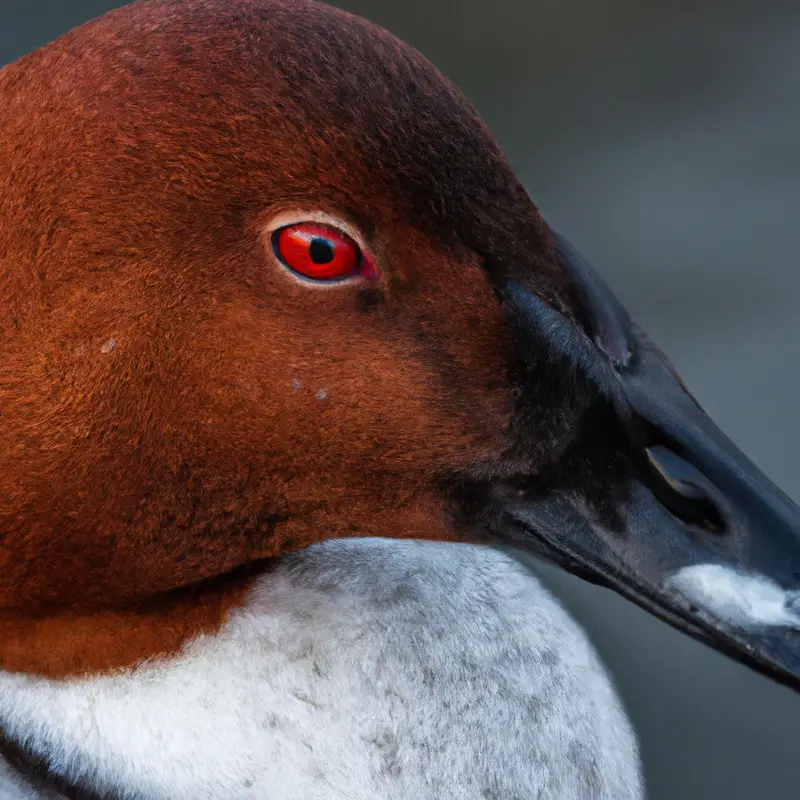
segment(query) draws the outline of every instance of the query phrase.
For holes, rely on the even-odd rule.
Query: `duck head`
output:
[[[388,536],[512,543],[616,590],[693,636],[796,688],[800,685],[800,514],[796,506],[748,461],[707,417],[663,355],[634,323],[587,262],[543,220],[472,107],[427,61],[391,35],[353,16],[304,0],[167,0],[134,4],[89,24],[0,71],[3,122],[0,133],[0,440],[0,595],[3,668],[52,674],[104,668],[166,650],[220,619],[270,558],[329,537]]]

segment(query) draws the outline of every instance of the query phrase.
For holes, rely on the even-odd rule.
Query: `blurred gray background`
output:
[[[740,446],[796,500],[800,499],[800,357],[800,274],[796,255],[800,250],[800,2],[641,0],[341,0],[336,4],[379,22],[422,50],[464,90],[491,126],[544,215],[588,256],[647,330],[670,355],[699,400]],[[639,732],[651,800],[771,800],[800,798],[800,697],[687,639],[612,594],[546,568],[536,567],[588,630],[614,675]],[[109,0],[0,0],[0,65],[120,3]]]

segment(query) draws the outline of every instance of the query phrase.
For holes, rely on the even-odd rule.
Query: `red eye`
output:
[[[357,244],[348,236],[331,227],[316,223],[299,223],[280,228],[273,234],[272,241],[274,252],[283,264],[291,270],[305,277],[319,281],[329,281],[344,278],[361,272],[362,254]]]

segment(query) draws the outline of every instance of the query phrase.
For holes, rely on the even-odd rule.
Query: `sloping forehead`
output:
[[[463,194],[497,181],[496,172],[504,163],[491,137],[466,101],[422,56],[386,32],[362,20],[321,4],[281,0],[169,0],[133,4],[88,24],[11,66],[0,85],[3,94],[15,94],[21,102],[34,91],[47,101],[42,106],[89,121],[94,133],[110,136],[130,130],[161,139],[163,153],[175,143],[219,157],[232,153],[253,159],[269,156],[275,170],[287,172],[293,161],[312,158],[329,168],[343,158],[362,180],[376,169],[421,187],[432,179],[448,180]],[[214,134],[228,134],[226,150]]]
[[[19,139],[40,150],[31,162],[44,168],[59,160],[61,176],[71,174],[70,185],[59,186],[59,198],[80,192],[80,205],[90,211],[92,196],[107,202],[116,194],[123,206],[159,196],[176,220],[187,207],[186,199],[197,196],[239,215],[269,198],[331,199],[373,223],[376,216],[402,217],[439,237],[446,231],[487,259],[487,268],[512,269],[534,259],[553,289],[560,279],[552,265],[542,221],[481,120],[459,92],[418,53],[378,27],[333,8],[301,0],[168,0],[132,4],[82,27],[0,72],[0,96],[9,110],[5,138],[0,132],[0,161],[20,157]],[[139,220],[146,211],[130,209]]]

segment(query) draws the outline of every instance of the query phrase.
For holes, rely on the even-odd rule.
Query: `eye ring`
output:
[[[300,278],[315,283],[336,283],[350,280],[355,277],[375,277],[375,272],[359,245],[350,235],[327,223],[310,220],[290,223],[277,228],[271,233],[271,245],[276,258],[283,267]]]

